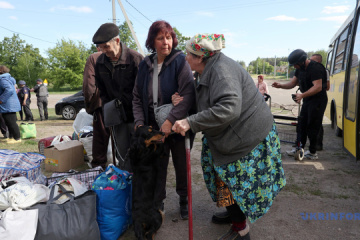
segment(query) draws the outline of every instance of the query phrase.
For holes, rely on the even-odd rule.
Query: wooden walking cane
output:
[[[191,171],[190,152],[190,139],[188,131],[185,136],[185,145],[186,155],[187,175],[187,179],[188,199],[188,203],[189,223],[189,240],[193,240],[193,224],[192,205],[192,197],[191,178]]]

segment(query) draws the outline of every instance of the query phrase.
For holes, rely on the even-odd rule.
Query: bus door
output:
[[[359,83],[360,49],[360,25],[358,22],[359,12],[357,11],[356,21],[352,22],[355,24],[354,33],[356,34],[351,34],[356,37],[353,42],[353,46],[350,50],[350,54],[348,62],[347,70],[348,76],[345,80],[344,91],[344,95],[343,123],[343,135],[344,147],[350,154],[354,156],[357,160],[360,159],[360,152],[359,139],[360,141],[359,116],[360,113],[359,108]]]

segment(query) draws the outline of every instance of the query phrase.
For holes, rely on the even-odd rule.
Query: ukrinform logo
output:
[[[342,212],[338,213],[310,213],[304,212],[306,213],[300,213],[302,219],[305,220],[348,220],[356,221],[356,220],[360,221],[360,213],[346,213]]]

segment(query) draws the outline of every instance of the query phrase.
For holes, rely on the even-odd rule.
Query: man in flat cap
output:
[[[40,119],[41,121],[46,120],[48,120],[48,108],[47,110],[48,102],[48,92],[47,87],[43,84],[43,80],[39,78],[39,79],[35,80],[37,81],[37,83],[33,88],[32,90],[36,93],[37,100],[37,104],[39,111]]]
[[[100,166],[105,170],[106,169],[107,157],[108,146],[110,134],[109,129],[104,127],[104,121],[102,105],[100,97],[99,90],[95,84],[95,68],[98,57],[102,54],[101,49],[97,46],[98,52],[91,54],[87,60],[84,70],[83,79],[83,91],[85,103],[85,108],[87,113],[93,115],[93,132],[92,155],[93,158],[91,162],[91,166],[92,168]]]
[[[97,58],[95,69],[95,82],[100,94],[104,112],[104,120],[105,126],[109,128],[115,142],[116,155],[120,162],[120,167],[124,169],[130,169],[130,164],[125,162],[125,158],[127,150],[130,145],[130,140],[131,134],[134,128],[134,120],[132,108],[132,101],[133,97],[132,93],[138,70],[139,63],[143,60],[143,56],[134,50],[127,48],[125,44],[120,41],[119,34],[119,27],[112,23],[105,23],[99,27],[93,37],[93,43],[99,47],[103,53]],[[114,117],[119,109],[121,113],[121,117]]]

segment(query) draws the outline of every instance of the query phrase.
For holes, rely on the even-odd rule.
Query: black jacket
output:
[[[127,119],[127,122],[133,122],[134,119],[132,109],[132,101],[133,97],[132,92],[134,87],[135,81],[137,75],[139,63],[143,60],[143,56],[137,52],[131,49],[127,48],[125,44],[121,43],[122,52],[119,60],[115,66],[111,63],[109,58],[103,53],[98,57],[95,68],[95,79],[96,85],[100,92],[100,96],[103,105],[110,101],[114,99],[120,99],[123,104]]]

